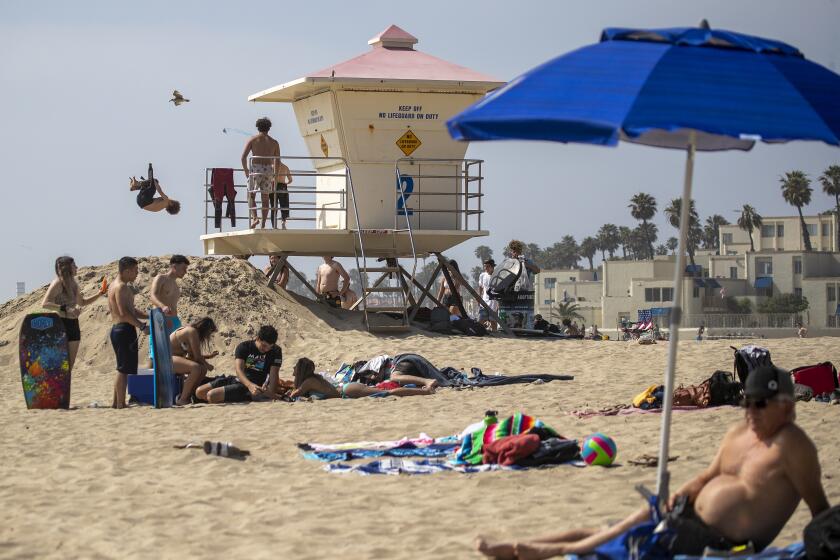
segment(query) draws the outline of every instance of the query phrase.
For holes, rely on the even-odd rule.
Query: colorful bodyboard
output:
[[[26,315],[20,329],[19,347],[21,374],[24,396],[28,409],[68,409],[70,401],[71,379],[69,360],[68,342],[63,322],[56,313],[34,313]]]
[[[168,335],[166,331],[164,314],[159,308],[151,309],[149,316],[150,336],[150,345],[154,347],[153,367],[154,373],[154,407],[159,408],[173,407],[177,395],[176,380],[173,371],[171,352]]]

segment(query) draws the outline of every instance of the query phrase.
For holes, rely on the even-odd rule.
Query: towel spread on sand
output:
[[[458,442],[446,443],[434,443],[427,445],[417,445],[410,442],[387,449],[376,449],[358,448],[339,451],[310,451],[305,448],[305,444],[299,444],[305,458],[327,462],[344,461],[373,458],[386,456],[397,457],[445,457],[457,450],[459,446]]]
[[[354,472],[361,475],[383,474],[388,475],[411,474],[432,474],[442,472],[474,473],[499,470],[525,470],[529,467],[511,466],[502,466],[497,464],[467,465],[457,465],[450,462],[439,460],[415,460],[396,458],[389,458],[369,462],[365,464],[351,465],[343,463],[332,463],[324,466],[324,470],[333,473],[347,473]],[[584,467],[585,463],[581,461],[572,461],[564,464],[565,466]]]
[[[673,556],[673,560],[731,560],[736,557],[739,560],[804,560],[806,557],[804,542],[798,542],[783,548],[769,548],[759,553],[748,553],[743,555],[731,556],[719,556],[712,554],[700,557],[699,556],[677,555]],[[595,554],[590,554],[586,555],[566,555],[567,560],[598,560],[602,557]]]
[[[589,409],[578,410],[567,412],[567,414],[575,417],[581,419],[600,416],[620,416],[640,414],[660,414],[662,409],[647,409],[634,408],[629,405],[622,404],[604,408],[599,410]],[[708,408],[693,406],[674,406],[672,410],[675,412],[686,412],[708,410]]]
[[[460,443],[460,437],[456,435],[434,438],[422,432],[418,437],[414,438],[405,437],[398,440],[378,441],[362,441],[343,443],[329,444],[317,443],[313,442],[307,443],[299,443],[297,446],[305,451],[343,451],[363,448],[366,449],[379,449],[383,450],[396,448],[409,443],[417,445],[427,445],[435,443]]]
[[[454,461],[455,464],[467,464],[474,465],[481,464],[483,460],[483,449],[485,445],[504,437],[526,433],[535,428],[542,428],[552,435],[560,437],[555,431],[536,418],[518,412],[513,415],[499,422],[493,422],[494,417],[487,417],[481,427],[465,435],[461,443],[460,449]]]

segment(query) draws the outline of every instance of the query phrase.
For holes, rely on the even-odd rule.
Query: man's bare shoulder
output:
[[[800,427],[794,423],[790,422],[778,431],[773,440],[785,451],[796,452],[796,453],[807,452],[811,450],[816,451],[816,446],[806,432]]]

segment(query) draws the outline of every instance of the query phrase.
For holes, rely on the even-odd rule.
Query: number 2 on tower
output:
[[[413,192],[414,182],[412,177],[401,177],[397,176],[397,203],[396,207],[398,216],[409,216],[413,215],[413,210],[405,205]],[[403,197],[399,195],[400,187],[400,182],[402,182]]]

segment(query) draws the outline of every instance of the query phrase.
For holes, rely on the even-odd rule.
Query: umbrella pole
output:
[[[680,218],[680,232],[674,278],[673,301],[670,319],[668,358],[665,376],[661,434],[657,476],[657,493],[661,506],[665,505],[669,497],[669,480],[668,461],[675,372],[679,338],[679,329],[682,317],[682,310],[681,306],[686,255],[694,161],[696,146],[696,133],[692,130],[689,135]]]

